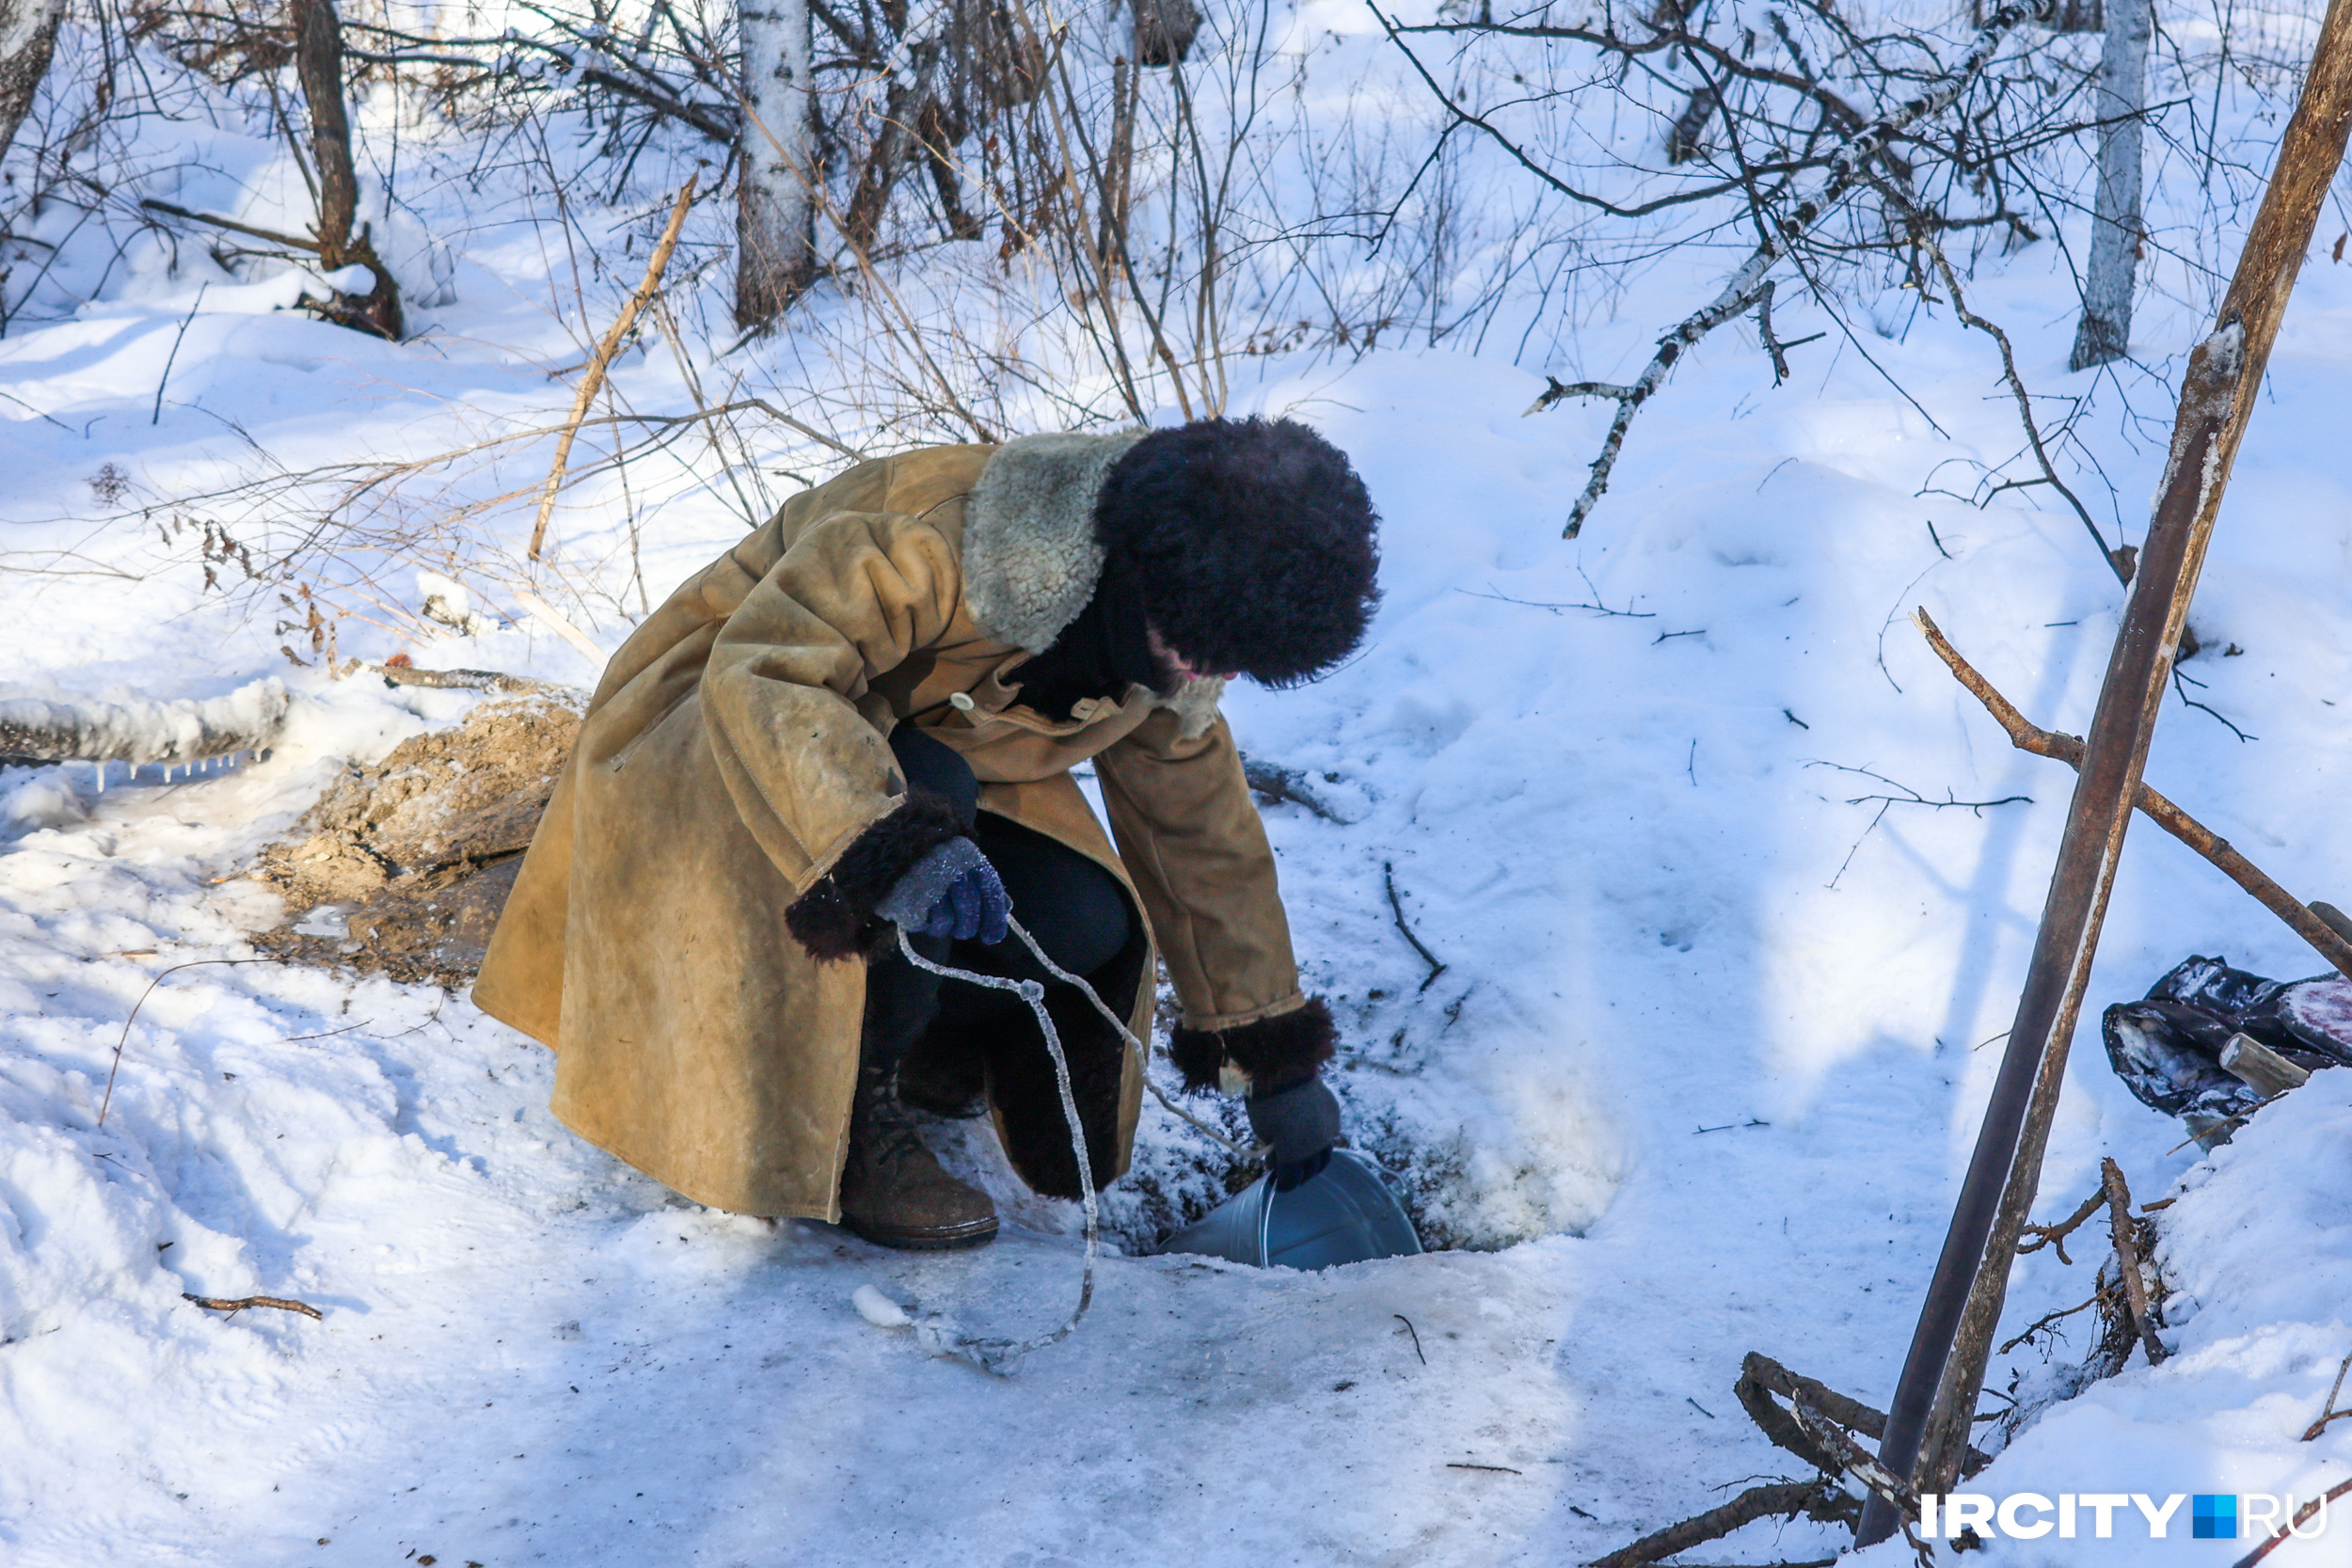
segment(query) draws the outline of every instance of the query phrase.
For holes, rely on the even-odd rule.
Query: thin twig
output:
[[[2204,712],[2227,728],[2240,743],[2248,743],[2260,738],[2251,736],[2214,707],[2188,695],[2185,685],[2193,684],[2203,689],[2205,684],[2185,675],[2176,665],[2170,675],[2174,690],[2185,705]]]
[[[2333,1420],[2352,1416],[2352,1410],[2339,1410],[2336,1405],[2336,1399],[2343,1386],[2347,1370],[2352,1370],[2352,1353],[2341,1362],[2322,1416],[2303,1432],[2300,1441],[2309,1442],[2317,1439]]]
[[[1606,607],[1597,590],[1591,602],[1546,601],[1530,601],[1496,593],[1478,594],[1466,590],[1455,590],[1470,596],[1544,610],[1556,615],[1569,610],[1592,611],[1605,617],[1621,618],[1655,619],[1658,612],[1641,612]]]
[[[2021,1344],[2028,1342],[2034,1335],[2054,1326],[2058,1321],[2097,1306],[2101,1297],[2095,1292],[2092,1297],[2072,1307],[2054,1311],[2046,1314],[2019,1334],[1998,1347],[1997,1354],[2005,1354]]]
[[[2253,1568],[2293,1534],[2294,1530],[2323,1511],[2328,1504],[2352,1492],[2352,1479],[2339,1483],[2321,1496],[2305,1504],[2287,1524],[2253,1550],[2239,1560],[2232,1568]]]
[[[1447,1462],[1444,1467],[1520,1475],[1525,1473],[1510,1467],[1464,1462]]]
[[[300,1314],[323,1322],[323,1313],[317,1308],[297,1300],[258,1295],[233,1299],[211,1298],[183,1291],[183,1299],[206,1308],[232,1313],[248,1308],[268,1307]]]
[[[2093,539],[2103,557],[2122,584],[2130,583],[2133,561],[2120,547],[2110,548],[2083,502],[2059,477],[2046,451],[2027,390],[2018,372],[2011,341],[2001,327],[1969,309],[1956,272],[1930,230],[1927,220],[1907,191],[1888,181],[1876,182],[1910,218],[1911,238],[1928,253],[1944,278],[1955,312],[1964,325],[1992,336],[1998,346],[2004,380],[2011,391],[2026,436],[2044,480],[2065,498]]]
[[[1417,1356],[1422,1365],[1426,1365],[1426,1358],[1422,1349],[1417,1331],[1411,1322],[1401,1313],[1391,1313],[1397,1320],[1404,1324],[1411,1338]]]
[[[2063,1244],[2064,1239],[2084,1223],[2107,1201],[2108,1196],[2104,1188],[2094,1193],[2066,1220],[2051,1226],[2027,1225],[2024,1227],[2028,1239],[2021,1239],[2017,1250],[2020,1256],[2028,1255],[2046,1246],[2053,1248],[2061,1263],[2072,1267],[2073,1260],[2067,1254]]]
[[[1867,795],[1847,800],[1848,804],[1878,802],[1921,804],[1936,809],[1969,809],[1980,815],[1983,810],[2010,803],[2032,803],[2032,798],[2019,795],[1986,800],[1959,801],[1947,787],[1947,799],[1941,802],[1921,795],[1911,787],[1870,769],[1818,760],[1806,763],[1806,767],[1825,767],[1875,780],[1901,792],[1898,795]]]
[[[192,960],[172,966],[154,975],[127,1018],[114,1053],[96,1126],[103,1128],[111,1104],[111,1097],[130,1031],[145,1002],[165,978],[184,969],[195,967],[245,964],[275,961],[265,958]]]
[[[1401,901],[1394,882],[1392,863],[1384,863],[1384,879],[1388,899],[1391,904],[1396,927],[1420,957],[1430,966],[1430,972],[1417,990],[1423,993],[1449,966],[1433,954],[1410,928],[1401,906]]]
[[[679,192],[666,226],[648,260],[645,275],[599,343],[583,374],[569,420],[558,440],[557,449],[540,502],[527,552],[531,560],[540,560],[548,521],[564,476],[569,451],[603,381],[607,365],[642,309],[657,290],[689,211],[699,176],[691,174]]]
[[[151,419],[151,427],[159,424],[161,408],[179,348],[209,286],[209,280],[200,283],[190,310],[180,325],[160,378]]]

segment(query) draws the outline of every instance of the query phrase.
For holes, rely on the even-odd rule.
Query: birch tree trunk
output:
[[[772,323],[815,277],[815,253],[813,45],[809,0],[743,0],[738,13],[743,53],[745,113],[740,136],[736,317],[739,327],[753,328]]]
[[[2105,36],[2096,103],[2101,121],[2094,229],[2080,323],[2069,367],[2078,371],[2123,358],[2128,350],[2137,259],[2141,233],[2141,141],[2148,55],[2153,29],[2152,0],[2106,0]]]
[[[64,0],[0,0],[0,156],[5,156],[28,111],[51,61],[55,40],[64,13]]]

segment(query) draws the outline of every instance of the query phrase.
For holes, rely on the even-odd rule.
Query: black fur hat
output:
[[[1343,453],[1298,421],[1206,419],[1148,435],[1113,466],[1096,500],[1096,537],[1140,592],[1145,616],[1165,641],[1201,673],[1243,673],[1269,686],[1297,682],[1331,667],[1356,648],[1377,602],[1375,517],[1368,493]]]

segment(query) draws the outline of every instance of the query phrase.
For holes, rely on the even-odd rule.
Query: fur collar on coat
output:
[[[1034,655],[1042,654],[1091,600],[1106,558],[1093,532],[1095,501],[1112,467],[1147,433],[1137,430],[1106,435],[1052,434],[1017,438],[1003,445],[990,459],[967,499],[962,540],[963,598],[973,620],[1005,641]],[[1216,719],[1223,678],[1191,679],[1156,705],[1177,710],[1186,738],[1204,734]]]

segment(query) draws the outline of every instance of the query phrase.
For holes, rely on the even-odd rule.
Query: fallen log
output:
[[[269,677],[215,699],[110,703],[72,700],[18,699],[0,701],[0,758],[17,762],[127,762],[135,765],[183,765],[272,747],[281,728],[291,701],[280,681]]]
[[[371,672],[381,675],[388,685],[451,689],[481,689],[511,694],[525,694],[560,689],[552,683],[494,672],[467,669],[437,671],[400,665],[386,664],[366,666]]]

